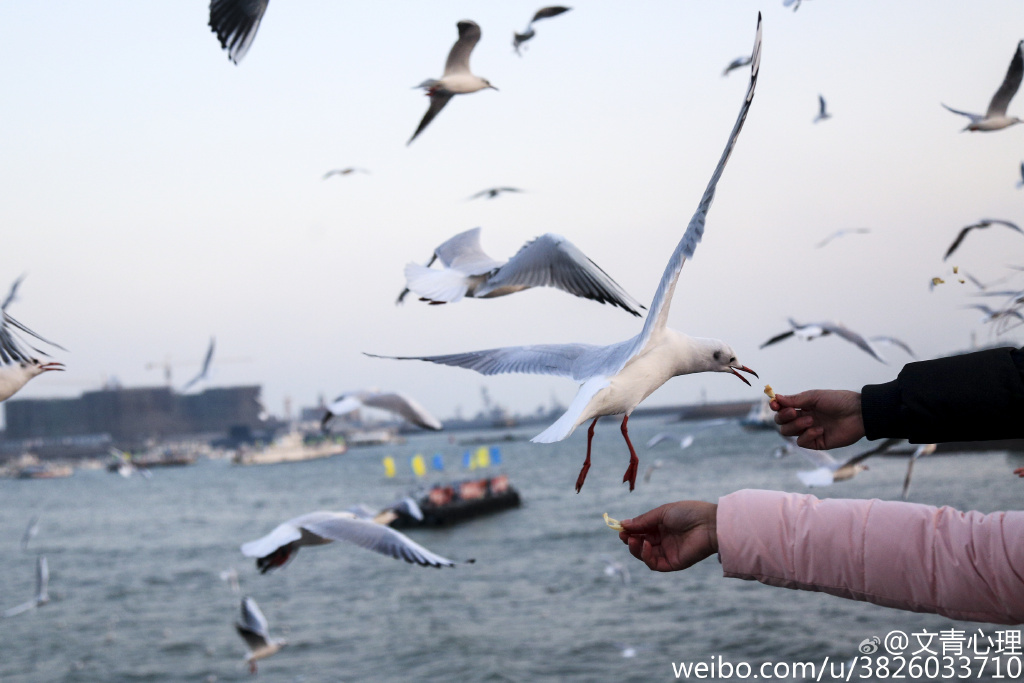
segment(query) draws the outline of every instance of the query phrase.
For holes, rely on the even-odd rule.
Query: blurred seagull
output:
[[[631,574],[626,566],[609,555],[601,555],[601,559],[605,562],[605,566],[603,572],[607,577],[612,578],[618,577],[623,586],[628,586],[631,582]]]
[[[392,413],[421,428],[432,430],[442,430],[442,423],[414,399],[400,392],[382,392],[376,389],[370,389],[345,393],[339,396],[327,407],[327,411],[321,422],[321,428],[325,433],[328,429],[328,424],[335,417],[349,413],[364,407],[374,408]]]
[[[236,594],[240,593],[240,585],[238,573],[234,567],[229,567],[231,568],[219,572],[219,578],[227,583],[231,591]]]
[[[869,457],[884,451],[903,440],[892,438],[884,441],[879,445],[863,453],[859,454],[841,462],[837,460],[826,451],[813,450],[795,446],[794,450],[802,455],[813,465],[818,467],[814,470],[796,472],[798,477],[807,487],[819,487],[828,486],[835,482],[847,480],[868,469],[862,462]]]
[[[686,449],[694,442],[695,436],[706,429],[728,423],[734,422],[734,420],[724,419],[716,419],[707,421],[694,428],[688,433],[681,435],[677,433],[665,432],[660,432],[651,437],[646,444],[649,449],[667,440],[678,440],[681,449]]]
[[[10,617],[39,607],[48,603],[50,599],[48,593],[48,587],[49,573],[47,560],[45,556],[38,555],[36,565],[36,594],[34,599],[15,607],[9,609],[3,612],[3,617]]]
[[[280,525],[264,537],[241,545],[241,552],[248,557],[255,557],[257,569],[264,574],[273,569],[282,566],[298,552],[301,547],[321,545],[336,541],[346,541],[375,552],[422,566],[440,567],[445,566],[455,566],[456,563],[428,550],[403,534],[388,527],[359,517],[353,513],[318,511],[299,516]]]
[[[208,24],[213,32],[215,32],[222,48],[228,52],[229,59],[237,65],[243,58],[254,40],[261,21],[268,6],[269,0],[211,0],[209,8],[209,19]]]
[[[1022,162],[1020,166],[1020,172],[1021,178],[1016,185],[1017,189],[1024,187],[1024,162]]]
[[[442,79],[429,79],[415,87],[425,89],[430,101],[428,109],[407,145],[413,141],[437,115],[454,95],[471,93],[484,89],[497,89],[487,80],[471,74],[469,64],[470,56],[481,35],[481,28],[474,21],[464,20],[457,23],[459,37],[451,49],[446,62]]]
[[[916,359],[916,356],[910,347],[904,342],[894,337],[886,336],[876,336],[868,338],[868,342],[873,345],[876,344],[884,344],[898,347],[910,356]]]
[[[984,315],[980,322],[988,323],[1007,318],[1014,317],[1024,323],[1024,318],[1019,311],[1012,309],[995,310],[983,304],[971,304],[963,307],[969,309],[973,309],[981,311]]]
[[[542,19],[555,17],[570,10],[570,7],[558,6],[550,6],[538,10],[529,23],[526,30],[522,33],[514,33],[513,47],[517,55],[521,55],[520,46],[535,36],[535,31],[532,26],[534,22]]]
[[[826,322],[806,324],[800,324],[792,319],[787,319],[792,329],[776,335],[760,345],[760,349],[792,337],[808,341],[821,337],[834,334],[854,344],[880,362],[886,362],[863,336],[836,322]]]
[[[18,331],[61,350],[66,349],[40,336],[11,317],[6,311],[6,306],[13,301],[18,287],[24,276],[20,276],[14,283],[0,310],[0,402],[8,399],[23,387],[29,380],[47,371],[61,371],[65,369],[64,364],[59,362],[42,362],[28,353],[19,343]],[[26,343],[31,351],[47,356],[48,354]]]
[[[819,94],[819,111],[813,122],[814,123],[825,120],[831,118],[831,114],[826,111],[826,102],[823,97],[823,96]]]
[[[666,266],[640,333],[631,339],[607,346],[584,344],[551,344],[501,348],[439,356],[374,356],[412,360],[419,360],[471,369],[486,375],[513,372],[565,376],[581,383],[578,393],[565,413],[553,424],[531,440],[540,444],[564,440],[582,423],[589,421],[587,456],[576,483],[576,491],[580,490],[590,466],[590,449],[597,420],[602,416],[623,415],[621,431],[630,452],[630,463],[622,479],[634,489],[639,461],[628,435],[628,417],[643,400],[672,377],[697,372],[728,372],[749,383],[737,370],[756,374],[738,361],[734,351],[721,340],[691,337],[666,327],[670,304],[683,264],[693,253],[704,232],[706,216],[714,198],[715,190],[741,130],[753,98],[759,67],[761,43],[761,20],[759,14],[749,85],[743,103],[724,150],[697,208]]]
[[[906,501],[908,497],[909,487],[913,469],[917,459],[921,457],[931,455],[936,451],[937,445],[933,444],[923,444],[919,446],[910,457],[901,494],[902,500]]]
[[[1007,116],[1006,111],[1010,102],[1018,90],[1024,75],[1024,41],[1020,41],[1012,58],[1004,80],[990,102],[987,112],[984,116],[956,110],[944,104],[941,105],[951,112],[970,118],[970,123],[962,130],[967,131],[993,131],[1002,129],[1021,122],[1020,118]]]
[[[419,505],[412,497],[406,496],[395,503],[379,510],[371,508],[364,504],[358,504],[348,508],[347,512],[354,514],[358,518],[384,525],[389,525],[403,514],[417,521],[421,521],[425,518]]]
[[[39,526],[39,515],[34,515],[31,519],[26,527],[21,540],[21,551],[27,551],[30,541],[38,534]]]
[[[476,193],[467,199],[471,200],[487,196],[489,200],[497,197],[502,193],[521,193],[523,190],[513,187],[492,187]]]
[[[241,621],[235,623],[236,630],[245,642],[250,651],[245,660],[249,665],[251,674],[257,673],[257,662],[274,654],[287,644],[287,641],[272,639],[269,634],[269,628],[267,620],[253,598],[246,596],[241,600]]]
[[[359,173],[369,174],[369,171],[361,168],[351,167],[340,169],[334,169],[330,170],[324,174],[322,179],[325,180],[335,175],[342,176]]]
[[[658,459],[649,465],[645,470],[643,477],[644,483],[649,483],[654,472],[658,469],[664,466],[664,460]]]
[[[181,392],[183,393],[200,381],[209,379],[209,375],[211,363],[215,347],[215,338],[211,337],[201,370],[197,375],[182,387]]]
[[[480,245],[480,228],[473,228],[451,238],[436,248],[426,266],[415,263],[407,264],[404,271],[407,284],[395,303],[401,303],[410,290],[431,304],[454,303],[464,298],[495,298],[539,286],[553,287],[577,296],[620,307],[634,315],[641,316],[636,308],[644,308],[578,248],[562,236],[548,233],[526,243],[512,258],[505,262],[495,261],[483,251]],[[443,268],[430,268],[436,260],[440,260]]]
[[[850,228],[848,229],[841,229],[836,231],[828,236],[816,245],[817,249],[825,246],[834,239],[850,234],[865,234],[871,231],[867,228]]]
[[[967,234],[976,229],[984,229],[996,225],[1001,225],[1024,235],[1024,232],[1017,225],[1008,221],[999,219],[990,219],[986,218],[974,224],[969,225],[961,229],[954,241],[949,247],[943,258],[945,260],[956,251],[967,235]]]
[[[794,11],[798,10],[802,0],[783,0],[783,6],[788,7],[792,6]]]
[[[726,67],[722,74],[723,77],[728,76],[729,73],[734,70],[749,65],[752,57],[749,55],[742,56],[735,59]]]

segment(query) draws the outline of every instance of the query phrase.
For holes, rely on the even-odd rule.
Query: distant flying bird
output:
[[[934,444],[923,444],[919,446],[910,457],[903,485],[901,496],[902,500],[906,501],[908,497],[909,487],[914,466],[918,458],[933,454],[936,450],[937,446]]]
[[[1005,220],[997,219],[983,219],[977,223],[962,228],[953,242],[949,247],[943,258],[945,260],[956,251],[969,232],[975,229],[984,229],[996,225],[1002,225],[1019,233],[1024,234],[1020,227],[1015,224]]]
[[[425,266],[411,262],[405,266],[406,289],[401,292],[396,302],[400,304],[410,290],[423,300],[436,304],[459,302],[463,297],[484,299],[504,296],[535,287],[553,287],[574,295],[619,307],[636,316],[643,307],[577,247],[562,236],[551,233],[544,234],[526,243],[512,258],[505,262],[496,261],[484,252],[480,245],[480,228],[474,228],[458,234],[438,246]],[[439,259],[442,268],[430,268]]]
[[[261,21],[267,9],[269,0],[211,0],[209,10],[209,26],[216,34],[222,48],[228,52],[229,59],[237,65],[243,58],[254,40]]]
[[[792,6],[794,11],[798,10],[802,1],[803,0],[783,0],[783,6],[788,7]]]
[[[21,540],[21,547],[22,551],[27,551],[30,541],[38,534],[39,526],[39,515],[34,515],[31,519],[26,527]]]
[[[680,448],[684,450],[693,444],[696,435],[709,428],[729,423],[735,422],[735,420],[727,419],[722,418],[706,421],[695,427],[685,434],[681,434],[669,432],[661,432],[656,434],[647,441],[646,446],[650,449],[664,441],[678,441]]]
[[[761,349],[789,338],[793,337],[807,341],[817,338],[834,334],[858,347],[880,362],[886,362],[863,336],[836,322],[827,322],[804,324],[799,323],[789,318],[790,330],[776,335],[760,345]]]
[[[413,141],[439,113],[454,95],[472,93],[484,89],[498,89],[485,79],[472,74],[469,65],[470,56],[481,36],[481,29],[474,21],[464,20],[457,23],[459,37],[451,49],[446,62],[442,79],[427,79],[416,87],[425,89],[430,101],[428,109],[407,145]]]
[[[36,565],[36,593],[34,598],[27,602],[2,612],[4,617],[11,617],[39,607],[48,603],[50,599],[48,593],[48,587],[49,573],[47,560],[45,556],[38,555]]]
[[[962,130],[967,131],[993,131],[1002,129],[1021,122],[1020,118],[1007,116],[1006,111],[1010,102],[1018,90],[1024,75],[1024,41],[1019,41],[1003,82],[993,97],[984,116],[956,110],[944,104],[941,105],[951,112],[970,118],[970,123]]]
[[[442,423],[414,399],[400,392],[382,392],[376,389],[369,389],[345,393],[339,396],[327,406],[327,411],[321,422],[321,429],[326,432],[330,421],[335,417],[349,413],[364,407],[369,407],[389,412],[421,428],[432,430],[442,430]]]
[[[834,232],[816,245],[817,249],[825,246],[834,239],[850,234],[865,234],[871,231],[867,228],[850,228],[846,229],[841,229]]]
[[[828,486],[835,482],[847,480],[868,469],[866,465],[860,464],[867,458],[885,451],[903,439],[890,438],[873,448],[843,461],[838,461],[826,451],[813,450],[796,446],[794,450],[802,455],[813,465],[818,467],[813,470],[796,472],[798,477],[807,487],[819,487]]]
[[[570,7],[558,6],[550,6],[538,10],[534,15],[523,33],[514,33],[513,46],[516,54],[521,56],[520,48],[522,44],[532,39],[535,35],[535,31],[532,26],[534,22],[542,19],[555,17],[570,10]]]
[[[751,61],[751,55],[745,55],[747,56],[742,56],[735,59],[726,67],[722,74],[723,77],[728,76],[729,73],[734,70],[749,65]]]
[[[550,344],[502,348],[439,356],[388,357],[409,360],[419,360],[471,369],[486,375],[513,372],[554,375],[572,378],[581,384],[576,396],[567,410],[555,423],[531,440],[540,444],[564,440],[582,423],[589,421],[587,456],[576,483],[579,492],[590,466],[590,449],[597,420],[602,416],[623,415],[621,431],[630,452],[630,463],[622,479],[634,489],[639,461],[627,431],[628,417],[643,400],[672,377],[697,372],[728,372],[749,383],[737,370],[756,374],[738,361],[734,351],[721,340],[690,337],[667,327],[669,307],[680,273],[687,258],[691,257],[704,232],[706,216],[714,197],[716,187],[742,128],[754,94],[759,67],[761,43],[761,20],[759,15],[748,90],[724,150],[697,208],[666,266],[641,332],[633,338],[607,346],[584,344]]]
[[[334,169],[330,170],[324,174],[322,179],[325,180],[335,175],[342,176],[358,173],[368,174],[370,172],[362,168],[350,167],[339,169]]]
[[[502,193],[521,193],[523,190],[513,187],[492,187],[476,193],[468,198],[471,200],[487,196],[488,199],[492,199],[497,197]]]
[[[19,343],[19,332],[23,333],[61,350],[66,349],[42,337],[17,321],[6,312],[6,307],[14,298],[17,289],[24,275],[16,280],[0,309],[0,402],[9,398],[17,392],[31,379],[47,371],[61,371],[65,369],[64,364],[59,362],[43,362],[32,356]],[[32,351],[47,356],[49,355],[31,345],[21,340]]]
[[[817,115],[813,121],[815,123],[831,118],[831,114],[826,110],[826,102],[823,97],[823,96],[819,94],[819,111]]]
[[[1017,181],[1016,187],[1019,189],[1024,187],[1024,162],[1022,162],[1020,166],[1020,173],[1021,179]]]
[[[250,651],[245,660],[249,665],[251,674],[257,674],[257,661],[264,659],[278,652],[283,646],[287,645],[287,641],[270,638],[268,621],[253,598],[246,596],[241,600],[241,621],[235,623],[235,628],[246,644]]]
[[[210,376],[210,369],[215,347],[215,338],[211,337],[201,370],[197,375],[182,387],[181,392],[183,393],[197,383],[203,380],[208,380]]]
[[[336,512],[318,511],[299,516],[280,525],[264,537],[241,545],[241,551],[245,556],[256,558],[256,566],[262,574],[280,567],[297,554],[301,547],[321,545],[336,541],[346,541],[375,552],[422,566],[441,567],[457,564],[428,550],[403,534],[389,527],[361,518],[351,512]]]

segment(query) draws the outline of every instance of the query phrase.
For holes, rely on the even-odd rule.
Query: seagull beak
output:
[[[497,91],[500,90],[494,86],[490,84],[488,84],[487,88],[493,89]]]
[[[736,376],[749,386],[751,386],[750,382],[744,376],[739,374],[736,370],[738,369],[753,375],[753,376],[758,377],[757,373],[751,369],[745,366],[739,366],[738,368],[734,368],[730,367],[730,372]]]
[[[41,364],[40,369],[45,372],[46,371],[64,371],[65,367],[63,363],[59,362],[48,362],[50,363]]]

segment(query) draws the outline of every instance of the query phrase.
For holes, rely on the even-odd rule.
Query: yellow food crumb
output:
[[[952,271],[955,274],[959,273],[958,272],[958,266],[953,266]]]
[[[944,282],[945,281],[938,277],[933,277],[932,280],[932,284],[935,285],[943,284]]]
[[[603,516],[605,522],[607,526],[614,530],[619,531],[624,531],[624,529],[619,522],[619,521],[612,518],[607,514],[609,513],[604,513]]]
[[[775,393],[770,385],[765,385],[764,389],[764,393],[767,395],[770,400],[775,400]]]

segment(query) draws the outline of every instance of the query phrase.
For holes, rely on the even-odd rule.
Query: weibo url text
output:
[[[711,656],[707,662],[672,662],[675,679],[786,679],[799,678],[818,681],[844,681],[874,679],[914,680],[923,678],[962,679],[980,678],[985,675],[995,679],[1019,680],[1022,676],[1022,657],[1016,654],[1009,656],[892,656],[871,657],[863,655],[848,660],[832,659],[826,655],[821,662],[765,662],[752,665],[746,662],[731,662],[720,656]]]

